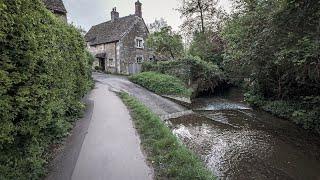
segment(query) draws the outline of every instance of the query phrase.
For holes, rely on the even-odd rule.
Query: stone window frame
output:
[[[138,64],[142,64],[144,61],[144,56],[142,55],[137,55],[135,59],[137,61],[134,61]],[[142,58],[140,60],[137,58]]]
[[[141,37],[135,37],[135,47],[139,49],[144,49],[144,39]],[[141,42],[141,45],[140,43],[137,42]],[[140,44],[140,46],[138,45]]]

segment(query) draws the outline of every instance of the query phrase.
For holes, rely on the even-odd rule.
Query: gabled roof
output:
[[[67,13],[67,12],[62,0],[43,0],[43,1],[47,8],[48,9],[52,11],[54,11],[62,13]]]
[[[130,30],[137,21],[137,20],[141,19],[141,18],[135,15],[130,15],[125,17],[124,17],[102,23],[92,27],[85,36],[86,41],[90,43],[90,45],[94,45],[108,43],[118,41]]]

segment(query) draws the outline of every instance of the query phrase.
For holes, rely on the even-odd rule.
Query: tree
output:
[[[240,13],[236,14],[224,29],[224,37],[227,42],[226,62],[233,71],[235,75],[240,73],[246,77],[251,78],[255,91],[267,98],[282,99],[296,99],[303,96],[319,95],[320,83],[320,68],[319,51],[320,53],[319,35],[320,3],[316,0],[311,0],[303,1],[293,0],[270,1],[247,0],[245,1],[240,1],[241,8]]]
[[[152,23],[148,25],[148,28],[151,33],[157,32],[161,31],[162,28],[167,27],[168,27],[168,25],[167,21],[162,18],[158,19],[160,20],[157,19]]]
[[[183,46],[182,37],[174,32],[173,32],[171,26],[166,26],[168,27],[163,27],[159,32],[155,32],[149,35],[148,40],[147,38],[147,43],[149,47],[155,50],[156,55],[162,59],[167,58],[173,59],[178,58],[183,54]]]
[[[206,30],[211,31],[215,31],[220,28],[221,22],[224,18],[225,14],[223,10],[222,9],[218,7],[218,4],[219,0],[183,0],[181,7],[178,10],[180,11],[181,15],[184,19],[184,21],[182,25],[182,28],[191,35],[196,31],[200,32],[204,34]]]
[[[208,62],[211,62],[219,66],[222,63],[223,59],[222,55],[224,52],[224,42],[221,37],[220,34],[213,32],[205,32],[204,34],[199,32],[195,32],[194,35],[193,39],[189,48],[189,54],[193,56],[197,56],[204,60]]]
[[[186,36],[190,43],[189,53],[193,56],[197,56],[204,60],[208,62],[212,62],[220,66],[220,62],[221,64],[224,45],[219,33],[224,22],[226,17],[225,13],[218,5],[219,0],[184,0],[181,6],[178,10],[180,11],[181,15],[184,19],[182,26],[182,30]]]

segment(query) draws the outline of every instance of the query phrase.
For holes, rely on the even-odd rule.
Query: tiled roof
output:
[[[67,13],[67,12],[62,0],[43,0],[44,3],[48,9],[54,11],[62,13]]]
[[[126,32],[141,18],[135,15],[128,15],[130,16],[123,17],[112,21],[108,21],[97,25],[92,27],[85,36],[86,41],[90,43],[91,45],[95,45],[100,44],[118,41],[126,34]]]

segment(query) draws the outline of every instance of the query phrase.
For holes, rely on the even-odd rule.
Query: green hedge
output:
[[[76,28],[66,24],[61,21],[48,11],[40,0],[0,0],[0,120],[0,179],[39,179],[45,174],[45,166],[48,157],[47,152],[49,145],[58,141],[67,134],[72,124],[83,108],[80,100],[86,93],[92,84],[90,70],[91,56],[86,52],[83,38]]]
[[[163,95],[176,95],[186,97],[190,97],[192,93],[192,91],[186,88],[183,82],[179,79],[173,76],[158,73],[154,72],[144,72],[131,76],[129,79],[133,82],[138,84],[158,94]]]
[[[204,61],[199,58],[193,57],[189,57],[179,60],[160,62],[155,63],[153,62],[149,62],[143,63],[142,67],[142,71],[146,72],[149,71],[153,71],[177,77],[193,88],[195,95],[200,92],[208,91],[214,92],[215,88],[222,86],[225,81],[224,75],[217,65],[212,64],[214,63]]]

